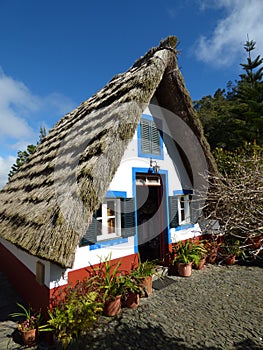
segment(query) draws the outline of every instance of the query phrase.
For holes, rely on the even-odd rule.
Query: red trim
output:
[[[37,283],[34,274],[18,259],[5,247],[0,243],[0,262],[1,270],[6,276],[17,292],[23,300],[23,301],[32,306],[32,308],[45,310],[49,303],[49,288],[46,286],[42,286]]]
[[[121,270],[129,271],[133,268],[132,267],[138,263],[138,254],[134,254],[111,260],[111,264],[113,265],[119,262],[120,261],[121,262],[120,269]],[[87,271],[91,269],[88,265],[87,267],[72,271],[71,270],[68,274],[68,283],[71,284],[75,284],[78,280],[82,280],[84,278],[88,276],[88,275]],[[98,266],[100,264],[95,264],[94,267]]]
[[[87,266],[87,267],[72,271],[71,270],[68,274],[68,284],[62,286],[56,287],[50,290],[50,296],[58,299],[64,294],[62,293],[64,288],[71,284],[73,285],[77,283],[76,282],[88,277],[88,272],[93,268],[91,266]],[[131,254],[133,255],[126,256],[124,257],[111,260],[111,265],[114,265],[120,261],[121,262],[120,269],[120,270],[125,271],[131,271],[131,270],[134,266],[136,267],[138,263],[138,254]],[[96,264],[92,266],[95,268],[100,264]]]

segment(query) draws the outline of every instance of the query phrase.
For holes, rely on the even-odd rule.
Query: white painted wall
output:
[[[188,228],[182,230],[178,230],[178,231],[174,228],[173,227],[170,231],[171,235],[172,243],[174,243],[191,238],[197,237],[201,235],[202,235],[201,229],[200,228],[198,224],[195,224],[194,227]]]
[[[47,260],[40,259],[27,253],[24,251],[18,248],[14,245],[7,241],[1,238],[0,239],[0,243],[7,249],[23,264],[27,267],[29,271],[31,271],[35,276],[36,274],[36,264],[39,260],[45,267],[45,275],[44,284],[49,287],[50,277],[50,262],[46,261]]]

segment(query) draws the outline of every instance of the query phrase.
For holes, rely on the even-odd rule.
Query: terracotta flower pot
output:
[[[252,237],[248,239],[247,243],[252,249],[256,249],[260,248],[261,244],[262,237],[260,236],[255,236],[257,237]]]
[[[227,256],[225,259],[226,266],[227,265],[234,265],[236,261],[236,256],[234,255],[229,255],[231,256]]]
[[[196,265],[196,269],[201,270],[199,269],[203,269],[206,262],[206,257],[202,257],[204,258],[201,258],[198,265]]]
[[[148,276],[143,280],[142,284],[144,291],[144,292],[142,296],[143,297],[147,297],[152,294],[152,276]]]
[[[34,329],[30,330],[21,332],[23,343],[26,345],[31,346],[35,344],[37,340],[37,329]]]
[[[185,263],[177,263],[177,268],[179,276],[186,277],[190,277],[192,273],[192,263],[187,264]]]
[[[207,263],[214,264],[216,262],[218,255],[218,247],[217,249],[216,247],[212,249],[209,253],[206,258]]]
[[[118,314],[120,312],[121,308],[121,295],[118,296],[114,298],[116,299],[111,300],[107,300],[104,305],[103,312],[105,316],[114,316]]]
[[[132,308],[136,308],[139,304],[139,300],[140,298],[138,293],[129,292],[125,299],[123,304],[124,304],[125,307]]]

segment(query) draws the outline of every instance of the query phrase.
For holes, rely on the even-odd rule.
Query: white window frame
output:
[[[187,193],[187,195],[181,195],[177,196],[178,206],[178,223],[179,225],[183,225],[191,223],[190,208],[190,197]]]
[[[97,241],[103,241],[115,238],[121,236],[121,203],[120,198],[105,198],[102,204],[101,205],[101,212],[102,216],[97,216],[98,225],[100,229],[98,230],[97,237]],[[109,202],[114,202],[114,215],[109,215]],[[109,220],[115,220],[115,223],[113,232],[109,232],[109,228],[114,226],[109,226]]]

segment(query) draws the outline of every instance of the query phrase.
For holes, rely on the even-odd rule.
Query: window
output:
[[[121,232],[121,218],[120,199],[116,199],[105,199],[96,213],[96,218],[98,223],[97,226],[97,241],[105,240],[116,237],[116,236],[120,236]]]
[[[142,156],[147,156],[147,157],[151,156],[158,157],[162,157],[162,147],[160,133],[154,121],[147,118],[142,118],[140,123],[139,132],[139,155]]]
[[[190,204],[191,202],[191,194],[194,192],[191,190],[177,190],[179,191],[174,191],[174,195],[173,196],[169,196],[168,201],[169,199],[169,206],[170,228],[177,228],[180,226],[184,226],[192,223]]]
[[[106,197],[103,201],[98,210],[93,214],[93,218],[86,232],[82,238],[79,243],[80,247],[90,245],[96,245],[95,242],[100,242],[99,245],[108,242],[125,239],[131,236],[134,236],[136,232],[135,215],[135,203],[134,198],[118,197]]]
[[[190,200],[189,195],[182,195],[177,197],[178,203],[178,221],[179,225],[182,225],[187,224],[191,222],[190,217]]]

